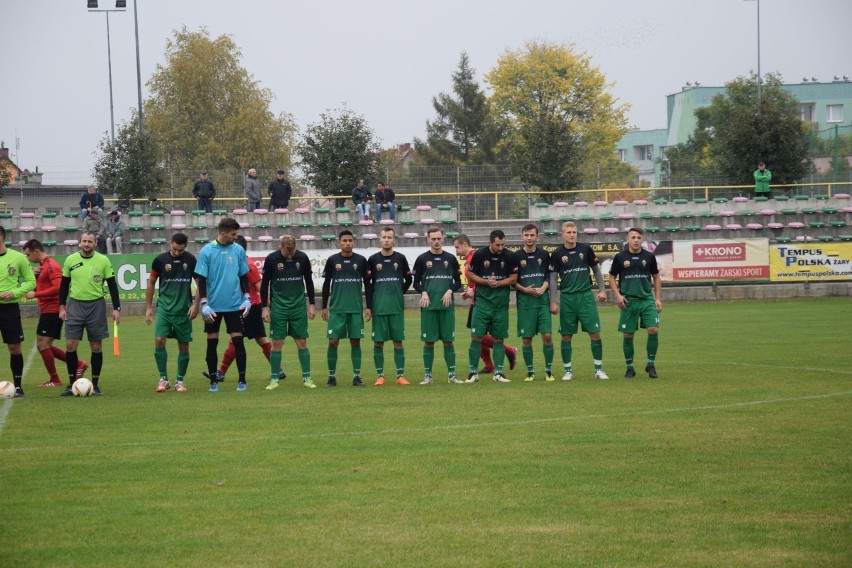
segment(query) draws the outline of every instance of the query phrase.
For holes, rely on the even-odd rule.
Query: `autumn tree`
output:
[[[134,117],[129,121],[120,124],[114,145],[106,133],[99,142],[98,153],[92,172],[97,185],[104,194],[115,193],[119,199],[146,198],[158,195],[165,183],[165,174],[159,158],[157,144],[148,131],[140,135],[137,116],[134,112]]]
[[[165,65],[158,65],[148,84],[151,96],[145,103],[146,127],[163,152],[163,160],[169,166],[194,170],[237,168],[243,170],[253,167],[290,170],[292,166],[292,151],[297,130],[292,117],[284,113],[276,115],[269,108],[274,96],[269,89],[262,88],[241,64],[241,51],[227,34],[212,39],[206,28],[192,33],[184,27],[166,43]]]
[[[486,74],[485,80],[493,90],[491,101],[497,114],[507,125],[507,139],[513,173],[526,184],[545,190],[559,190],[577,186],[589,164],[608,160],[626,127],[626,106],[619,104],[609,91],[611,85],[586,55],[576,53],[570,48],[548,43],[530,42],[517,51],[507,51],[499,58],[496,66]]]
[[[304,173],[306,183],[317,188],[322,195],[348,197],[358,178],[364,178],[369,187],[378,181],[377,162],[381,149],[372,130],[363,117],[345,107],[341,109],[328,110],[320,115],[319,121],[308,125],[297,147],[301,167]]]
[[[464,165],[494,163],[498,158],[498,149],[502,136],[502,130],[499,124],[490,113],[490,105],[486,95],[475,78],[475,70],[471,67],[468,54],[462,51],[457,69],[452,75],[452,94],[442,93],[433,98],[432,105],[437,116],[434,120],[426,122],[426,140],[415,139],[415,145],[419,154],[427,165]]]

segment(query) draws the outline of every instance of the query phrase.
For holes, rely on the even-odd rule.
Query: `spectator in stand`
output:
[[[358,179],[355,187],[352,192],[352,199],[355,204],[358,220],[369,220],[370,216],[370,206],[372,199],[372,195],[368,188],[366,187],[363,179]]]
[[[245,180],[244,191],[247,198],[248,204],[247,208],[249,212],[252,212],[260,206],[261,197],[260,193],[259,184],[257,180],[257,170],[253,168],[249,170]]]
[[[390,215],[390,220],[395,222],[395,207],[394,202],[395,198],[395,194],[393,190],[389,188],[387,184],[383,183],[379,183],[375,194],[376,210],[376,220],[381,221],[383,211],[388,211]]]
[[[203,210],[207,213],[212,213],[212,202],[215,197],[215,188],[213,182],[208,179],[208,171],[204,170],[200,172],[200,177],[195,183],[192,192],[193,196],[197,199],[197,206],[199,210]]]
[[[89,216],[83,221],[82,232],[95,234],[96,240],[96,248],[98,253],[106,254],[106,248],[104,232],[106,227],[106,223],[99,216],[100,211],[99,207],[94,206],[89,209]]]
[[[107,254],[122,254],[122,240],[126,227],[119,211],[110,211],[104,232]]]
[[[758,169],[754,171],[755,189],[755,197],[761,197],[771,198],[770,183],[772,177],[771,173],[766,167],[764,162],[758,162]]]
[[[89,186],[81,198],[79,202],[83,220],[86,220],[92,208],[103,208],[105,204],[103,196],[100,194],[94,186]]]
[[[270,197],[270,205],[269,209],[272,211],[279,208],[287,208],[292,194],[292,189],[289,181],[284,178],[285,170],[277,170],[276,179],[271,182],[268,187],[268,193]]]

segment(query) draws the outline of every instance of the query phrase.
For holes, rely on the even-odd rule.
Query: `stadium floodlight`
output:
[[[87,8],[90,9],[97,9],[98,7],[98,1],[96,0],[88,0],[87,4]]]

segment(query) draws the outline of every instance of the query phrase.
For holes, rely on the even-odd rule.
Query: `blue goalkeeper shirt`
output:
[[[208,305],[215,312],[229,312],[238,311],[243,301],[243,293],[240,288],[240,277],[249,271],[246,252],[240,245],[233,243],[229,245],[222,245],[215,240],[203,247],[199,254],[195,269],[197,275],[206,279]]]

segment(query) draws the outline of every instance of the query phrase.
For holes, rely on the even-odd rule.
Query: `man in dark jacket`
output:
[[[200,173],[200,178],[195,183],[192,192],[193,196],[197,199],[197,206],[199,210],[203,210],[208,213],[212,213],[212,202],[215,197],[215,188],[213,182],[208,179],[208,172],[205,170]]]
[[[92,209],[96,208],[100,209],[104,208],[104,199],[94,186],[89,186],[81,198],[79,204],[82,215],[82,220],[85,220],[89,215]]]
[[[352,192],[352,199],[355,204],[358,217],[359,220],[368,220],[370,217],[370,207],[372,199],[372,195],[368,188],[366,187],[363,179],[358,179],[355,187]]]
[[[388,211],[390,215],[390,220],[395,222],[395,207],[394,202],[395,198],[395,194],[393,190],[389,188],[387,184],[383,183],[379,183],[377,186],[377,190],[374,196],[376,205],[376,217],[377,221],[381,221],[383,211]]]
[[[282,169],[277,171],[276,179],[271,182],[268,187],[268,193],[270,197],[270,205],[269,209],[273,211],[278,208],[287,208],[292,194],[292,190],[288,180],[284,179],[285,172]]]

